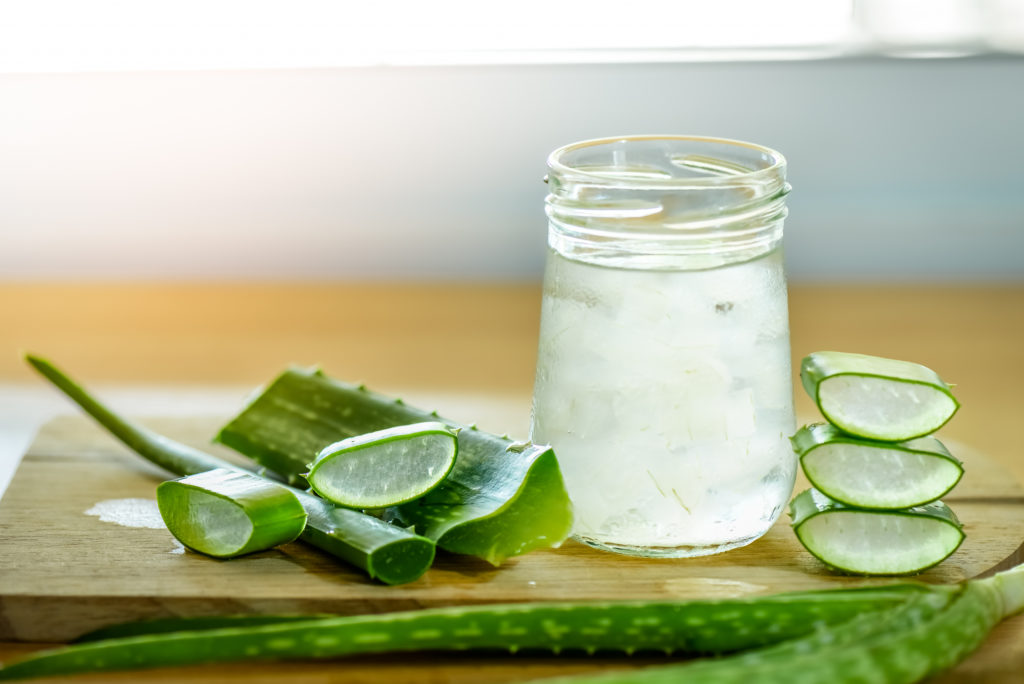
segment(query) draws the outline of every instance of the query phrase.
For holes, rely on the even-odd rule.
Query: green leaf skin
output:
[[[958,549],[964,537],[961,523],[947,506],[938,500],[925,505],[906,509],[888,510],[862,509],[845,505],[831,499],[815,489],[808,489],[796,496],[789,505],[793,528],[799,540],[809,552],[831,568],[848,574],[869,575],[885,575],[916,574],[943,561]],[[820,545],[808,541],[805,524],[820,516],[869,516],[882,521],[887,518],[891,520],[902,518],[926,521],[942,527],[938,529],[955,531],[957,542],[944,550],[944,554],[928,558],[912,567],[898,568],[890,570],[864,570],[871,564],[876,562],[878,554],[885,551],[873,552],[864,551],[859,561],[864,564],[859,567],[854,567],[837,559],[833,552],[823,551]],[[894,535],[895,539],[883,539],[882,548],[900,548],[909,546],[909,541],[897,531],[888,533]]]
[[[307,515],[296,495],[286,487],[257,476],[231,469],[217,469],[162,483],[157,487],[157,503],[162,517],[170,532],[184,545],[196,551],[219,558],[229,558],[267,549],[296,540],[305,526]],[[238,538],[231,520],[245,520],[245,537]]]
[[[803,387],[828,421],[845,432],[863,438],[884,441],[904,441],[928,435],[945,425],[959,409],[959,405],[950,388],[934,371],[920,364],[866,355],[829,351],[811,353],[802,360],[800,374]],[[825,382],[845,377],[857,377],[885,381],[889,383],[924,387],[948,397],[948,410],[945,415],[926,420],[908,432],[902,430],[895,432],[890,420],[875,418],[866,422],[860,420],[852,421],[849,416],[840,415],[843,411],[829,410],[822,396],[822,387]],[[903,408],[911,406],[908,402],[903,402]],[[872,394],[876,401],[880,395]]]
[[[347,655],[428,650],[502,649],[514,652],[521,649],[628,652],[657,651],[697,654],[734,652],[801,637],[823,627],[900,605],[932,590],[921,585],[905,584],[889,587],[793,593],[759,598],[713,601],[554,603],[516,604],[432,609],[377,615],[299,620],[289,615],[278,624],[232,627],[214,621],[214,628],[167,633],[163,621],[122,626],[115,632],[120,638],[84,643],[35,654],[0,670],[0,681],[87,672],[260,659],[328,658]],[[170,624],[184,628],[190,621],[177,619]],[[209,618],[197,618],[196,626],[210,625]]]
[[[387,584],[400,584],[413,581],[426,572],[433,560],[435,549],[433,541],[368,515],[334,506],[311,494],[295,489],[295,493],[309,517],[301,539],[366,572],[369,576]],[[181,443],[176,442],[129,421],[110,410],[48,361],[28,354],[25,360],[118,439],[144,458],[177,475],[191,475],[220,468],[249,472],[232,464]]]
[[[477,556],[497,566],[508,557],[535,549],[557,546],[568,536],[572,523],[570,503],[553,450],[547,446],[520,443],[451,421],[357,386],[335,381],[314,370],[290,369],[281,375],[220,431],[217,440],[295,482],[305,470],[309,457],[337,440],[400,425],[435,420],[460,430],[458,437],[458,459],[448,478],[426,496],[391,510],[392,516],[449,551]]]
[[[952,455],[940,441],[932,436],[901,442],[884,442],[853,437],[830,424],[820,423],[802,427],[791,439],[792,445],[801,462],[805,474],[815,488],[840,503],[861,508],[894,509],[920,506],[940,498],[950,491],[960,480],[963,474],[963,464]],[[947,466],[944,470],[950,471],[951,475],[942,485],[928,490],[918,490],[920,482],[901,482],[890,474],[885,477],[879,476],[880,486],[887,488],[885,494],[889,499],[898,501],[897,505],[874,505],[864,500],[854,500],[846,496],[845,483],[828,481],[820,478],[817,461],[825,453],[835,448],[841,449],[845,445],[856,447],[863,453],[877,453],[878,463],[885,463],[888,455],[901,452],[923,458],[936,459]],[[866,458],[862,468],[876,468]],[[918,497],[913,496],[915,491],[919,491]]]
[[[868,613],[847,622],[820,627],[810,635],[731,657],[642,670],[541,680],[545,684],[748,684],[866,684],[913,684],[951,668],[980,646],[996,623],[1024,610],[1024,566],[1017,567],[984,580],[971,580],[959,586],[936,587],[897,606],[875,613]]]
[[[863,614],[843,623],[820,626],[808,635],[730,657],[698,661],[679,665],[657,666],[638,671],[619,671],[606,674],[563,677],[540,680],[544,684],[742,684],[822,684],[892,684],[917,682],[929,673],[944,669],[970,651],[958,648],[942,655],[931,653],[934,645],[918,639],[920,629],[952,607],[958,595],[963,593],[960,587],[937,587],[933,591],[916,596],[897,606],[878,612]],[[893,647],[893,639],[899,639],[899,647]]]

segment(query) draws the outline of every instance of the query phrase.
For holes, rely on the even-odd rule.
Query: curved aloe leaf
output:
[[[431,566],[435,551],[433,541],[356,511],[338,508],[311,494],[295,489],[295,493],[308,515],[301,539],[363,570],[371,577],[388,584],[400,584],[416,580]],[[26,361],[117,438],[144,458],[177,475],[191,475],[220,468],[248,472],[228,462],[157,434],[120,416],[101,403],[51,363],[38,357],[27,355]]]
[[[436,420],[458,429],[458,459],[448,477],[426,496],[391,510],[394,517],[451,552],[475,555],[497,566],[506,558],[538,548],[557,546],[568,536],[572,521],[569,501],[553,450],[548,446],[518,443],[444,418],[356,386],[330,379],[317,370],[291,369],[282,374],[221,430],[216,439],[294,482],[304,472],[312,455],[338,440],[399,425]]]
[[[197,618],[129,624],[106,631],[115,637],[42,652],[0,669],[0,680],[100,671],[265,658],[282,659],[311,658],[421,650],[524,649],[637,652],[651,650],[692,654],[725,653],[777,643],[904,603],[929,590],[919,585],[906,584],[880,588],[805,592],[757,598],[714,601],[543,603],[443,608],[377,615],[302,619],[285,615],[278,623],[234,625],[233,618]]]

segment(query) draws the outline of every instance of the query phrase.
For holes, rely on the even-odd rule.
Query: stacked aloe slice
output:
[[[963,473],[962,465],[933,434],[960,408],[949,387],[933,370],[915,363],[841,352],[816,352],[802,359],[801,382],[829,423],[803,426],[791,440],[812,488],[800,493],[791,503],[792,524],[800,541],[813,555],[837,570],[859,574],[886,575],[917,573],[942,561],[957,549],[965,536],[955,513],[939,500],[958,483]]]

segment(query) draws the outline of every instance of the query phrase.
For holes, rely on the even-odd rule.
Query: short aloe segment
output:
[[[960,407],[950,388],[932,369],[916,363],[850,353],[825,351],[812,353],[803,359],[801,366],[801,379],[804,387],[828,421],[845,432],[862,438],[885,441],[904,441],[930,434],[944,425]]]
[[[301,539],[363,570],[371,577],[388,584],[400,584],[413,581],[426,572],[433,560],[435,550],[433,541],[359,512],[336,507],[320,498],[299,490],[293,490],[307,513],[307,523],[301,535]],[[115,437],[149,461],[177,475],[191,475],[220,468],[248,472],[228,462],[157,434],[118,415],[94,398],[83,388],[46,360],[30,355],[25,357],[28,363],[110,432]]]
[[[853,437],[828,424],[816,424],[801,428],[792,438],[793,448],[798,455],[804,472],[814,487],[831,498],[846,505],[864,508],[892,509],[919,506],[940,498],[952,489],[962,477],[963,469],[961,462],[950,454],[943,444],[933,437],[925,437],[903,442],[883,442]]]
[[[351,508],[378,509],[405,503],[424,495],[440,484],[453,468],[458,452],[457,432],[437,420],[394,427],[349,438],[324,447],[311,465],[307,479],[313,491],[333,503]]]
[[[257,476],[236,470],[220,468],[161,483],[157,488],[157,502],[162,517],[169,530],[182,544],[191,549],[217,558],[229,558],[267,549],[296,540],[305,526],[307,515],[297,497],[290,489]]]
[[[831,567],[852,574],[881,575],[896,575],[917,573],[937,564],[953,553],[965,539],[961,524],[951,510],[939,500],[922,506],[897,510],[876,510],[851,507],[831,499],[815,489],[807,489],[791,501],[790,513],[794,530],[798,538],[808,551]]]
[[[89,642],[37,654],[0,670],[0,680],[113,670],[257,659],[324,658],[360,654],[426,650],[521,649],[628,652],[657,651],[691,654],[727,653],[760,647],[804,636],[826,625],[840,624],[862,614],[890,609],[931,590],[919,585],[908,584],[877,588],[796,593],[749,599],[713,601],[554,603],[517,604],[434,609],[366,616],[319,618],[302,621],[290,615],[278,623],[233,626],[229,619],[174,620],[168,624],[183,631],[167,632],[165,621],[122,626],[113,632],[118,638]]]
[[[495,565],[510,557],[538,548],[557,546],[567,537],[572,524],[570,504],[554,452],[550,447],[516,442],[447,419],[357,386],[332,380],[316,370],[290,369],[281,375],[220,431],[217,439],[285,477],[298,480],[312,454],[341,439],[410,423],[437,421],[458,430],[458,458],[447,478],[425,496],[390,510],[395,520],[414,528],[448,551],[477,556]]]

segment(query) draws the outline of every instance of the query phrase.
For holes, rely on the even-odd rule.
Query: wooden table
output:
[[[91,383],[147,385],[258,385],[289,363],[318,363],[337,377],[365,381],[384,391],[422,393],[484,393],[529,404],[538,327],[539,287],[531,284],[489,285],[419,284],[100,285],[0,284],[0,383],[36,382],[15,353],[22,348],[49,356]],[[872,286],[792,287],[790,300],[794,362],[812,350],[835,349],[911,359],[934,367],[956,386],[963,408],[942,434],[984,452],[1024,482],[1024,466],[1016,427],[1024,406],[1020,388],[1024,385],[1024,286]],[[236,665],[161,671],[152,677],[182,682],[278,680],[370,682],[399,681],[473,682],[506,681],[637,664],[635,660],[590,661],[535,658],[496,661],[473,657],[455,657],[435,665],[428,657],[410,656],[336,663]],[[939,682],[1016,682],[1024,668],[1024,616],[1003,623],[976,654]],[[40,645],[0,643],[0,661],[37,649]],[[797,397],[798,413],[813,415],[812,405],[801,393]],[[135,676],[103,676],[95,681],[134,681]]]

